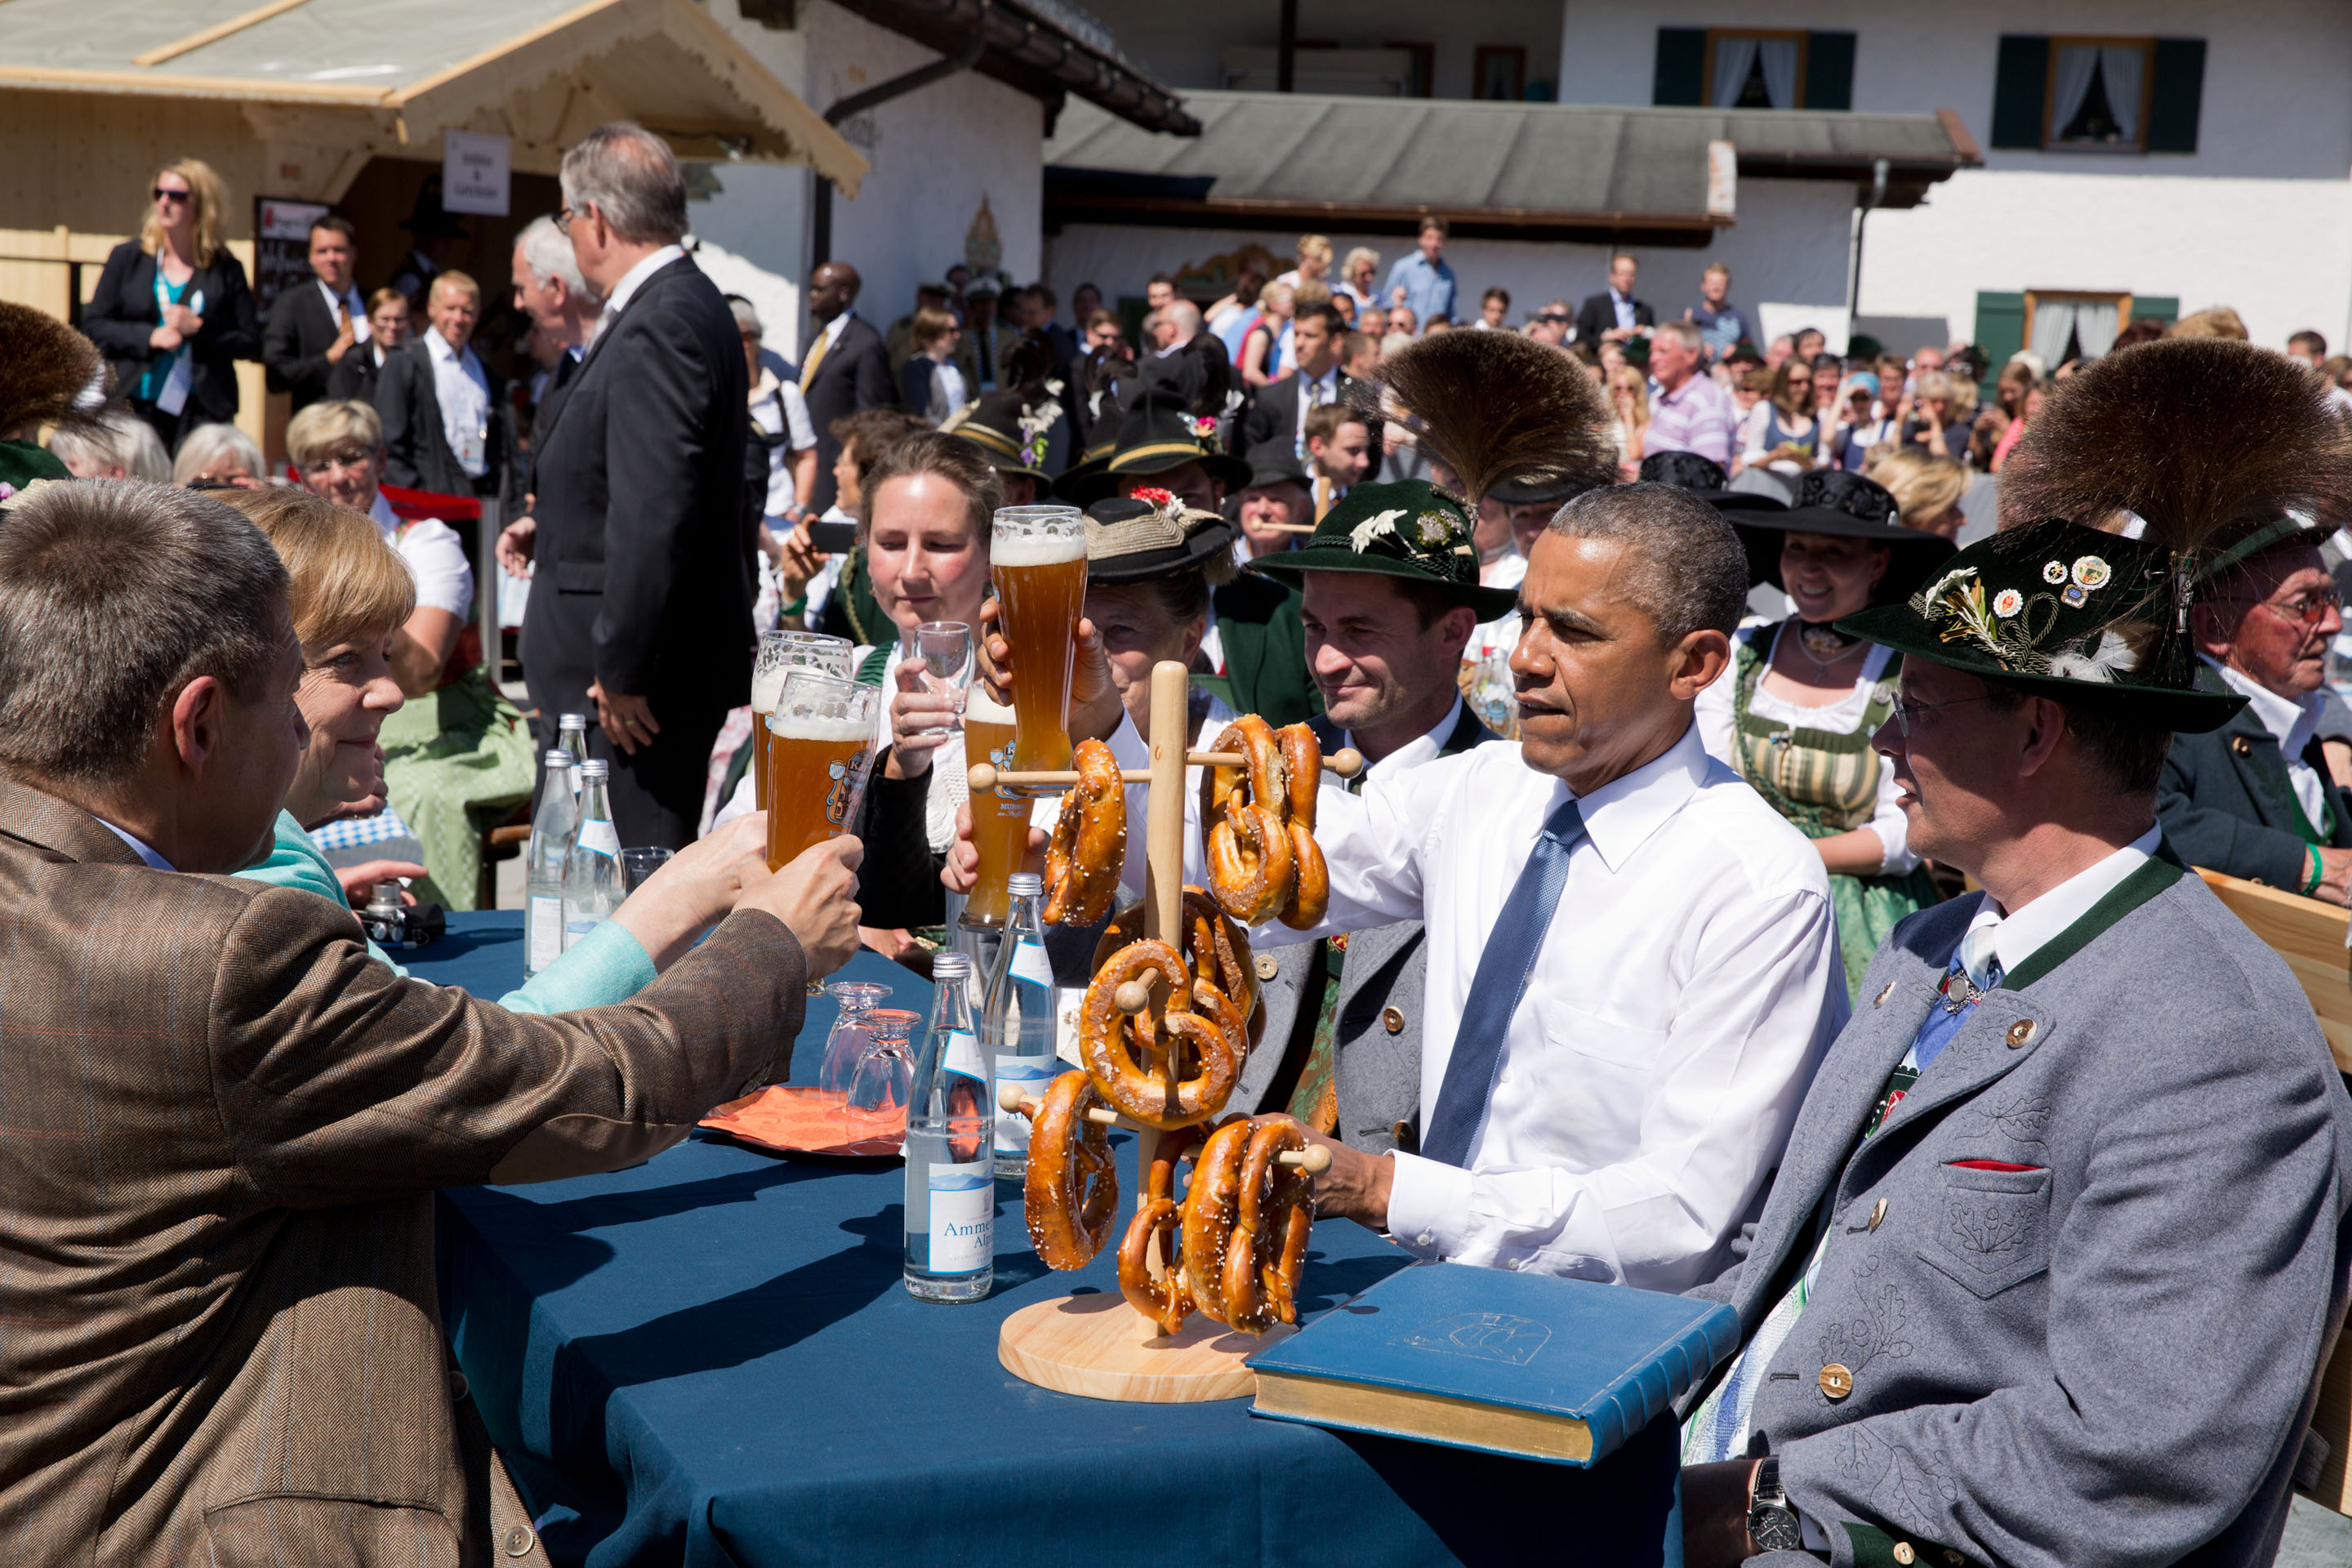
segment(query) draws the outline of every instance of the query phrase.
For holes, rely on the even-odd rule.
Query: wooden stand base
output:
[[[1194,1403],[1253,1395],[1256,1376],[1243,1362],[1248,1354],[1297,1331],[1280,1324],[1262,1335],[1244,1335],[1198,1314],[1176,1336],[1161,1336],[1115,1291],[1036,1302],[1009,1316],[1000,1331],[999,1360],[1009,1372],[1037,1385],[1086,1397],[1129,1403]]]

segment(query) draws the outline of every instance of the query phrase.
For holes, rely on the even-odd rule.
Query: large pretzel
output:
[[[1108,1102],[1134,1120],[1164,1131],[1203,1121],[1222,1109],[1233,1088],[1247,1045],[1246,1021],[1220,992],[1208,1016],[1194,1010],[1202,988],[1176,950],[1161,941],[1143,940],[1124,947],[1099,968],[1086,993],[1080,1021],[1080,1059],[1096,1089]],[[1119,1008],[1116,994],[1131,981],[1150,985],[1150,1004],[1131,1017]]]
[[[1090,1120],[1086,1113],[1102,1103],[1087,1074],[1075,1071],[1061,1074],[1030,1110],[1033,1124],[1024,1192],[1027,1226],[1034,1249],[1051,1269],[1066,1270],[1085,1268],[1109,1239],[1118,1203],[1117,1176],[1106,1127]]]
[[[1265,1024],[1252,953],[1245,931],[1201,888],[1188,885],[1183,890],[1181,953],[1198,981],[1207,981],[1230,998],[1248,1020],[1252,1049]],[[1113,954],[1143,936],[1145,907],[1139,903],[1114,913],[1097,946],[1093,962],[1097,969]]]
[[[1139,1311],[1155,1321],[1164,1334],[1175,1334],[1195,1306],[1179,1261],[1160,1239],[1178,1231],[1180,1208],[1175,1197],[1175,1171],[1179,1161],[1190,1161],[1197,1154],[1203,1138],[1198,1126],[1162,1135],[1148,1176],[1146,1193],[1123,1240],[1118,1258],[1118,1278],[1123,1297]],[[1153,1274],[1155,1251],[1160,1272]]]
[[[1097,740],[1080,741],[1073,761],[1079,781],[1065,796],[1046,852],[1045,886],[1048,899],[1040,915],[1046,923],[1092,924],[1108,912],[1125,864],[1128,831],[1124,784],[1120,769],[1109,747]]]
[[[1237,1215],[1241,1173],[1252,1131],[1251,1119],[1236,1116],[1214,1131],[1195,1157],[1190,1185],[1181,1206],[1181,1261],[1186,1285],[1198,1310],[1217,1322],[1231,1322],[1223,1294],[1225,1258]]]
[[[1297,1121],[1269,1117],[1255,1122],[1239,1174],[1234,1223],[1225,1247],[1221,1280],[1223,1305],[1233,1328],[1260,1333],[1276,1322],[1296,1323],[1295,1292],[1313,1218],[1312,1181],[1303,1169],[1276,1163],[1277,1153],[1305,1151],[1307,1141]]]
[[[1312,837],[1321,773],[1321,746],[1305,723],[1275,731],[1258,715],[1244,715],[1219,736],[1215,749],[1242,754],[1242,766],[1212,766],[1203,776],[1201,799],[1205,858],[1211,888],[1223,910],[1250,926],[1278,917],[1297,930],[1319,924],[1328,907],[1328,870]]]

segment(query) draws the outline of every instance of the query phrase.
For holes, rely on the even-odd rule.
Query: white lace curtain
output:
[[[2068,357],[2066,351],[2071,338],[2084,358],[2095,358],[2110,350],[2119,328],[2117,302],[2114,300],[2038,299],[2034,308],[2031,349],[2053,371]]]
[[[1799,41],[1720,35],[1716,40],[1711,103],[1717,107],[1737,107],[1749,77],[1760,63],[1769,106],[1775,109],[1796,108],[1796,81],[1799,60]]]
[[[2057,49],[2050,132],[2054,140],[2071,124],[2087,99],[2095,76],[2103,79],[2105,97],[2123,144],[2136,143],[2138,139],[2145,55],[2139,46],[2063,46]]]

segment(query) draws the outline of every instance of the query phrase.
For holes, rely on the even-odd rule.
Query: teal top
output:
[[[549,1015],[615,1004],[625,1000],[653,982],[657,973],[641,943],[617,921],[606,921],[574,946],[566,950],[553,965],[497,1000],[497,1005],[513,1013]],[[297,821],[282,810],[277,820],[271,852],[264,860],[237,873],[241,877],[277,886],[310,890],[347,909],[348,901],[332,868]],[[408,973],[371,940],[370,953],[404,977]]]

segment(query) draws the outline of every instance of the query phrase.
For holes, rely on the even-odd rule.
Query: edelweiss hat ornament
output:
[[[1307,571],[1364,572],[1406,578],[1444,588],[1458,602],[1471,606],[1482,623],[1501,617],[1516,607],[1515,591],[1481,587],[1469,514],[1458,499],[1421,480],[1357,485],[1327,513],[1299,549],[1257,559],[1249,569],[1292,583]]]
[[[1062,414],[1058,405],[1048,402],[1032,408],[1016,389],[1003,389],[983,394],[977,402],[942,426],[943,430],[961,436],[982,448],[992,467],[1001,473],[1024,474],[1045,485],[1054,478],[1043,469],[1051,431]]]

